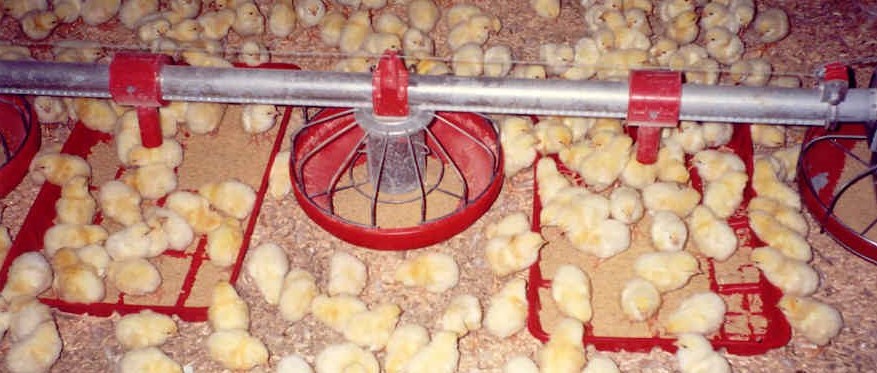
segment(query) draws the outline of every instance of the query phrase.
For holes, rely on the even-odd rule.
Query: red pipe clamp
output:
[[[389,117],[405,117],[409,115],[408,94],[407,90],[409,81],[409,73],[404,64],[395,51],[387,51],[380,58],[373,75],[373,107],[375,115]]]
[[[657,159],[662,129],[666,127],[674,127],[678,125],[681,100],[681,72],[675,71],[645,70],[641,71],[631,71],[629,81],[629,97],[627,119],[627,126],[637,126],[637,161],[644,164],[653,164]]]
[[[152,148],[162,145],[162,135],[158,108],[167,104],[161,99],[160,72],[162,67],[171,62],[169,56],[158,54],[128,53],[117,53],[109,65],[109,91],[114,101],[118,104],[136,106],[137,114],[143,147]]]

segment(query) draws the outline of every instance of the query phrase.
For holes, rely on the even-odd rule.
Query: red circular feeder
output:
[[[3,198],[17,186],[28,172],[30,163],[40,146],[41,139],[35,113],[24,99],[18,96],[0,95],[0,152],[4,152],[0,156],[0,198]]]

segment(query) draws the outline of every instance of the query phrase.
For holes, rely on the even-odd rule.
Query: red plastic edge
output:
[[[7,140],[16,139],[17,146],[9,150],[12,157],[4,164],[0,166],[0,199],[4,198],[19,185],[28,172],[30,164],[40,147],[41,141],[40,126],[36,120],[36,113],[23,97],[6,95],[0,95],[0,131]]]
[[[644,164],[653,164],[657,159],[658,148],[660,139],[660,127],[674,127],[678,124],[681,102],[681,91],[682,83],[681,72],[661,70],[635,70],[630,73],[629,84],[629,97],[627,117],[627,125],[640,127],[638,133],[637,161]]]
[[[778,307],[782,292],[770,283],[760,273],[758,282],[737,284],[717,284],[714,262],[708,259],[707,273],[710,277],[710,289],[719,294],[743,294],[743,308],[749,307],[748,295],[760,295],[762,302],[761,315],[769,321],[764,333],[754,340],[734,340],[727,338],[724,324],[715,337],[711,341],[716,348],[725,348],[728,353],[739,355],[757,355],[786,345],[791,338],[791,327]],[[674,354],[677,348],[674,344],[675,339],[658,337],[642,337],[632,338],[597,336],[593,334],[593,329],[586,323],[583,343],[592,345],[599,350],[608,351],[649,352],[656,347]],[[545,343],[550,337],[543,327],[539,314],[541,307],[539,289],[550,287],[551,281],[543,277],[540,268],[541,256],[529,269],[527,291],[528,304],[527,327],[532,336]],[[726,150],[735,152],[743,158],[751,180],[753,165],[753,149],[748,125],[736,125],[731,142]],[[754,234],[748,226],[748,220],[745,216],[746,204],[755,195],[749,182],[744,193],[744,203],[728,221],[735,230],[744,230],[750,247],[756,247],[764,245]],[[541,225],[540,218],[541,204],[538,193],[539,189],[537,181],[534,188],[533,203],[532,230],[539,233]],[[702,191],[702,183],[696,171],[692,166],[691,173],[692,187]],[[558,166],[561,171],[572,175],[572,171],[566,170],[558,160]],[[753,326],[749,325],[751,334],[755,334]],[[728,316],[740,315],[729,312]]]
[[[407,90],[409,79],[409,73],[404,64],[395,51],[387,51],[380,59],[373,74],[373,103],[374,113],[379,116],[398,117],[403,117],[409,115],[408,94]]]
[[[175,257],[191,256],[192,260],[174,305],[125,304],[123,293],[115,303],[104,302],[87,304],[66,302],[56,298],[39,298],[41,302],[64,312],[102,317],[107,317],[115,313],[122,314],[136,313],[147,309],[160,313],[177,316],[182,320],[190,322],[202,322],[207,320],[207,307],[188,307],[184,305],[190,294],[199,268],[206,258],[206,238],[201,236],[194,253],[189,254],[174,250],[167,250],[164,255]],[[38,251],[43,245],[43,236],[46,230],[52,226],[56,214],[54,206],[55,202],[60,196],[60,187],[45,182],[41,188],[8,254],[0,267],[0,289],[4,286],[7,278],[9,266],[17,256],[29,251]],[[230,271],[229,282],[233,284],[237,281],[267,190],[269,179],[269,172],[284,141],[292,108],[286,107],[277,136],[272,147],[270,156],[261,180],[253,210],[250,214],[244,233],[244,240],[235,263]],[[90,152],[91,148],[101,142],[111,141],[111,135],[91,130],[78,122],[60,151],[64,153],[86,157]],[[297,65],[281,63],[269,63],[258,66],[258,68],[299,69]]]

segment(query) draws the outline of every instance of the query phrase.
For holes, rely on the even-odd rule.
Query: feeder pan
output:
[[[2,199],[17,186],[28,172],[30,163],[40,146],[41,138],[35,114],[25,99],[19,96],[0,95],[0,199]]]
[[[829,233],[835,240],[850,252],[872,263],[877,264],[877,143],[875,137],[877,122],[869,121],[862,124],[846,124],[836,130],[829,128],[812,128],[807,131],[803,144],[798,164],[798,183],[803,202],[820,225],[822,230]],[[877,88],[877,71],[871,76],[869,88]]]

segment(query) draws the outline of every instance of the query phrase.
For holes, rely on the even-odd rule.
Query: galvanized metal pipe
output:
[[[408,90],[410,106],[424,110],[522,114],[609,117],[624,118],[627,112],[628,86],[627,82],[581,81],[412,75]],[[277,104],[281,105],[366,108],[372,105],[372,76],[368,74],[262,69],[235,69],[175,66],[163,66],[160,76],[163,100]],[[822,102],[819,89],[795,88],[711,86],[684,84],[682,91],[680,114],[682,120],[810,125],[821,125],[832,116],[830,105]],[[78,64],[26,61],[0,61],[0,93],[109,98],[107,65]],[[845,99],[837,106],[836,119],[840,122],[857,122],[877,120],[877,89],[850,89]]]

